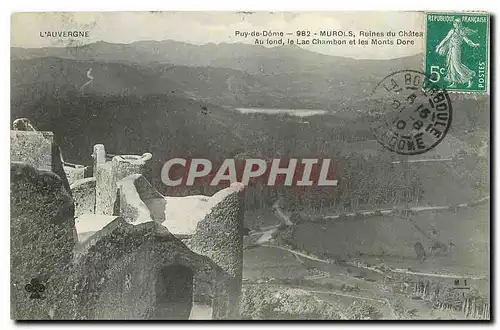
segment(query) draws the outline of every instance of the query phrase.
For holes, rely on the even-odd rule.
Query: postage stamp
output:
[[[446,91],[427,77],[424,73],[412,70],[402,70],[391,74],[384,78],[376,87],[372,95],[373,99],[378,105],[378,110],[382,110],[383,114],[382,119],[373,129],[376,138],[381,145],[390,150],[402,155],[415,155],[424,153],[434,148],[444,139],[451,124],[452,116],[452,104]]]
[[[430,80],[449,91],[481,93],[488,91],[488,56],[489,48],[488,43],[489,15],[484,13],[426,13],[426,36],[425,43],[426,49],[425,66],[426,74],[430,75]]]

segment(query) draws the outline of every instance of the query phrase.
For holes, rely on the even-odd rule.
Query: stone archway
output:
[[[156,300],[152,319],[163,320],[188,319],[192,308],[193,292],[193,271],[188,267],[181,265],[173,265],[162,268],[159,272],[156,282],[155,288],[156,292]]]

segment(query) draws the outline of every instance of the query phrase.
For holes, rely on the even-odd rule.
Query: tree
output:
[[[421,262],[425,261],[426,256],[424,247],[423,246],[421,242],[419,241],[414,244],[413,247],[416,254],[417,259]]]

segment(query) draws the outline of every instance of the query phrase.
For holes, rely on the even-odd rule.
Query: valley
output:
[[[40,130],[52,131],[66,161],[89,166],[93,144],[103,143],[111,154],[153,154],[151,174],[153,184],[159,192],[170,196],[211,195],[228,184],[211,187],[196,180],[193,186],[166,187],[160,179],[161,168],[168,159],[179,157],[209,158],[217,169],[226,158],[333,158],[338,187],[269,187],[258,183],[245,188],[245,226],[251,234],[245,237],[244,266],[244,285],[250,293],[276,303],[270,292],[283,295],[284,309],[297,305],[320,304],[309,312],[316,317],[325,317],[319,310],[341,317],[342,311],[349,310],[350,316],[366,313],[378,318],[464,318],[461,308],[454,305],[459,299],[446,291],[445,302],[430,295],[428,289],[419,289],[420,282],[430,281],[429,287],[454,287],[452,280],[470,278],[472,295],[489,299],[489,287],[484,283],[489,276],[490,235],[489,166],[489,98],[453,94],[453,124],[445,139],[434,149],[421,156],[401,156],[385,149],[374,139],[371,126],[381,115],[369,96],[378,82],[390,72],[420,66],[420,56],[387,61],[339,58],[310,52],[297,47],[268,48],[238,44],[207,45],[199,46],[166,41],[162,42],[139,42],[127,45],[100,42],[75,48],[12,49],[11,120],[25,116]],[[283,213],[293,220],[284,231],[271,232],[281,222],[273,206],[278,202]],[[255,245],[256,233],[267,232],[266,243]],[[80,87],[86,83],[89,67],[94,78],[82,93]]]

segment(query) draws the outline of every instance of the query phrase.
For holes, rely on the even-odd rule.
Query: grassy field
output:
[[[336,259],[348,259],[356,257],[367,258],[378,263],[386,263],[394,266],[403,264],[420,270],[441,272],[478,273],[488,273],[489,257],[489,205],[482,205],[473,208],[463,209],[455,213],[451,211],[417,213],[413,222],[428,236],[416,229],[410,221],[398,216],[379,216],[358,219],[352,218],[331,222],[324,227],[320,225],[309,223],[301,224],[295,232],[294,240],[299,248],[318,254],[325,251],[339,257]],[[423,263],[418,262],[413,247],[414,242],[422,242],[424,247],[429,248],[433,240],[428,237],[433,237],[446,245],[451,239],[455,245],[447,255],[430,257]]]

